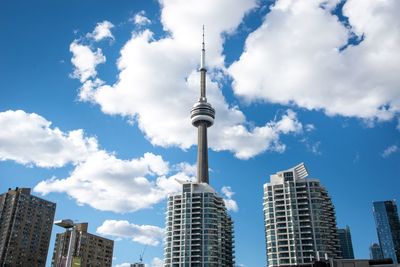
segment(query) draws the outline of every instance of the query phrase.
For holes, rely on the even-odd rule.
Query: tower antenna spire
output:
[[[205,69],[203,70],[207,69],[205,67],[205,28],[203,23],[202,32],[202,44],[201,59],[200,70]]]
[[[203,26],[202,31],[203,29],[202,36],[203,39],[202,46],[203,44],[202,49],[205,50],[205,27],[203,23]]]

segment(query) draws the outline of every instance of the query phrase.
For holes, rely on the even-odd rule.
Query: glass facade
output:
[[[400,225],[399,218],[395,201],[379,201],[373,203],[373,210],[377,231],[380,247],[384,258],[390,258],[395,262],[393,263],[398,263],[400,258]]]
[[[338,235],[340,243],[342,254],[342,258],[345,259],[354,259],[354,255],[352,242],[350,229],[349,226],[345,226],[347,227],[343,229],[338,229]]]
[[[370,247],[370,259],[377,260],[383,259],[383,257],[381,249],[379,245],[375,243],[373,243]]]

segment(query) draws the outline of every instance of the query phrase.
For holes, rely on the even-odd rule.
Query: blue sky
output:
[[[395,0],[376,1],[350,0],[344,2],[315,0],[299,1],[282,0],[276,1],[178,1],[85,1],[6,1],[0,4],[0,91],[0,192],[16,186],[34,188],[34,194],[57,203],[56,219],[70,218],[82,222],[89,222],[89,230],[115,240],[113,265],[136,262],[145,246],[144,260],[151,266],[158,266],[163,254],[162,239],[166,195],[180,190],[174,179],[192,179],[196,156],[196,129],[190,125],[189,112],[199,93],[198,71],[201,43],[201,26],[205,23],[208,72],[208,100],[217,109],[216,123],[209,131],[210,184],[226,199],[235,224],[236,260],[244,266],[264,266],[266,262],[262,207],[263,184],[269,181],[269,175],[304,161],[312,178],[319,178],[333,199],[339,227],[350,226],[356,258],[368,258],[368,246],[377,240],[372,213],[372,201],[399,198],[400,64],[399,2]],[[48,261],[50,265],[55,233],[63,231],[54,226]]]

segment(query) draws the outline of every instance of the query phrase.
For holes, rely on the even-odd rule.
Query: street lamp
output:
[[[55,221],[54,224],[61,227],[66,229],[66,232],[70,231],[71,232],[68,246],[67,255],[64,266],[64,262],[62,254],[64,245],[61,248],[61,256],[56,264],[56,267],[71,267],[73,257],[73,253],[75,244],[76,235],[75,226],[74,222],[70,219],[62,219],[64,220]]]

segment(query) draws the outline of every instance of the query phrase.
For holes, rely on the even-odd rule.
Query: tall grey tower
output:
[[[312,261],[324,258],[341,258],[340,246],[338,237],[334,207],[327,192],[318,179],[306,179],[308,173],[305,165],[302,163],[292,168],[278,172],[270,176],[270,182],[264,185],[264,206],[265,228],[268,266],[297,265],[310,264]]]
[[[206,94],[206,74],[205,59],[204,28],[203,31],[203,41],[201,54],[200,75],[200,97],[191,110],[191,120],[193,125],[198,128],[198,147],[197,182],[186,182],[182,183],[182,192],[168,196],[168,204],[166,214],[166,233],[164,255],[164,267],[184,267],[188,266],[205,267],[234,267],[234,255],[233,226],[232,220],[228,213],[223,200],[209,184],[208,167],[208,159],[207,128],[213,124],[215,116],[215,111],[207,101]]]
[[[200,76],[200,97],[198,101],[194,105],[191,111],[191,119],[192,125],[198,128],[198,152],[197,175],[197,183],[209,183],[208,170],[208,153],[207,132],[207,128],[213,125],[215,116],[215,111],[212,107],[207,101],[206,94],[206,74],[207,70],[205,66],[205,54],[204,31],[203,27],[203,38],[201,55]]]

